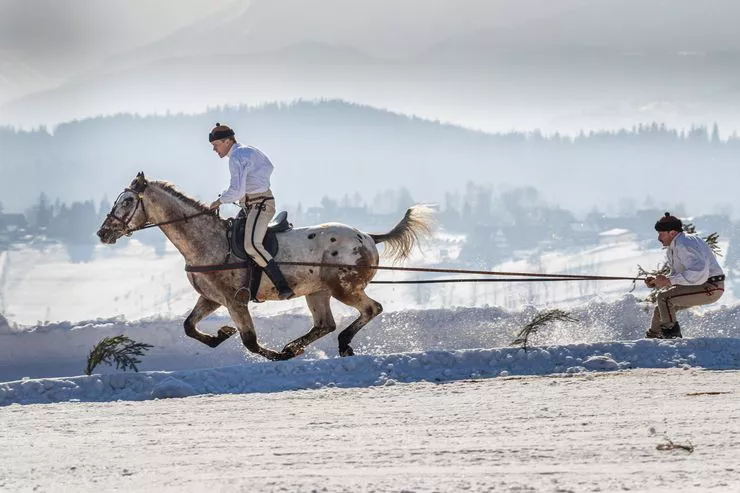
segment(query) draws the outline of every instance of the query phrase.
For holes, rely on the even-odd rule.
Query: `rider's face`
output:
[[[233,143],[230,139],[222,139],[214,141],[212,143],[213,150],[218,154],[220,158],[222,158],[227,155]]]

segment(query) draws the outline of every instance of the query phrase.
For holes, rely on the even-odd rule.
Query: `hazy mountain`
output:
[[[86,73],[54,89],[33,94],[0,107],[0,123],[22,122],[31,125],[46,121],[55,123],[97,115],[110,115],[120,113],[135,113],[146,114],[154,112],[200,112],[205,108],[239,102],[257,105],[267,101],[289,101],[301,98],[321,98],[344,97],[350,100],[355,87],[372,83],[379,62],[371,57],[350,48],[310,43],[305,43],[273,51],[242,55],[228,54],[195,55],[153,62],[117,72]]]
[[[575,5],[585,4],[587,0],[563,0],[556,2],[545,0],[524,0],[514,3],[507,0],[468,0],[461,2],[446,0],[384,0],[348,2],[344,0],[237,0],[222,9],[156,42],[121,56],[118,61],[129,60],[148,61],[173,57],[233,53],[243,54],[274,50],[308,42],[348,46],[380,58],[398,59],[468,30],[504,26],[561,12]]]
[[[39,92],[0,106],[0,123],[32,125],[119,112],[200,112],[211,106],[318,98],[339,98],[493,131],[524,127],[575,133],[581,128],[613,128],[658,120],[680,127],[719,121],[725,129],[739,128],[737,87],[740,82],[739,36],[733,26],[740,4],[726,0],[693,1],[687,0],[573,0],[471,1],[427,0],[348,2],[341,0],[255,0],[216,4],[194,21],[130,50],[115,55],[51,90]]]
[[[146,0],[102,0],[91,2],[84,0],[35,0],[31,3],[25,0],[0,0],[0,104],[37,91],[51,88],[82,71],[88,70],[115,54],[148,44],[178,28],[196,21],[212,10],[216,9],[233,0],[211,0],[207,3],[196,0],[160,0],[153,2]]]
[[[477,30],[470,30],[430,47],[418,56],[419,60],[443,62],[457,61],[471,55],[493,58],[513,58],[519,60],[540,55],[578,58],[582,55],[603,56],[609,53],[635,57],[640,56],[740,52],[740,36],[735,21],[740,15],[740,4],[731,0],[713,0],[698,2],[691,0],[653,1],[637,0],[593,0],[579,5],[571,4],[571,8],[545,16],[539,16]]]

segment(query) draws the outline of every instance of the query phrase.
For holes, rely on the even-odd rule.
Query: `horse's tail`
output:
[[[381,243],[386,243],[384,255],[391,257],[394,262],[407,258],[410,254],[414,245],[422,239],[431,236],[433,227],[435,223],[434,214],[434,210],[428,206],[424,205],[416,205],[409,208],[400,222],[389,232],[385,234],[370,234],[376,244]]]

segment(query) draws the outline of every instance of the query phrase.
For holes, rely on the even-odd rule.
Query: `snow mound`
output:
[[[193,387],[179,379],[172,377],[168,377],[154,386],[151,393],[151,397],[160,399],[165,398],[179,398],[192,396],[198,394]]]
[[[740,369],[740,338],[699,338],[676,340],[650,340],[532,347],[527,350],[513,347],[448,351],[434,351],[324,359],[297,359],[281,362],[267,362],[208,369],[168,372],[121,373],[64,378],[24,379],[0,384],[0,406],[71,401],[145,400],[155,398],[187,397],[192,395],[267,392],[334,387],[370,387],[427,381],[438,382],[522,375],[577,374],[589,371],[611,371],[629,368],[673,368]]]

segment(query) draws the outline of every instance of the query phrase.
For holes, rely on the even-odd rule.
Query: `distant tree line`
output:
[[[579,216],[570,211],[546,202],[539,191],[531,187],[500,190],[470,182],[463,192],[448,192],[443,203],[437,204],[439,224],[444,232],[465,236],[465,242],[454,264],[483,268],[489,268],[510,257],[517,251],[535,251],[560,250],[598,244],[602,232],[619,228],[629,231],[633,238],[649,247],[658,245],[653,224],[665,211],[649,205],[614,215],[609,215],[595,207],[587,214]],[[327,195],[317,205],[305,207],[301,204],[288,209],[289,219],[296,227],[338,221],[372,232],[385,232],[398,221],[409,206],[417,202],[408,189],[401,188],[382,191],[366,201],[359,193],[333,198]],[[98,240],[95,233],[112,207],[106,198],[96,206],[92,200],[67,204],[57,199],[52,203],[46,193],[41,193],[33,206],[26,210],[29,233],[66,244],[74,261],[88,261]],[[691,218],[704,234],[718,232],[722,241],[729,241],[725,262],[734,275],[740,275],[740,221],[734,221],[726,214],[712,214]],[[163,254],[167,239],[156,228],[137,232],[133,238],[154,247],[157,254]],[[676,215],[685,216],[686,211],[679,208],[672,210]],[[125,236],[117,243],[124,246],[128,240]]]
[[[299,102],[291,104],[217,108],[200,115],[119,115],[68,122],[52,130],[40,128],[28,132],[0,127],[0,194],[7,207],[27,198],[22,191],[31,190],[34,195],[43,190],[66,201],[117,195],[137,171],[144,170],[150,177],[169,180],[190,195],[207,200],[224,187],[226,169],[215,158],[204,136],[216,121],[227,122],[237,129],[239,141],[261,147],[276,164],[275,187],[281,201],[295,204],[308,190],[339,198],[346,192],[351,203],[356,191],[367,194],[395,187],[405,187],[419,200],[439,200],[447,190],[462,190],[470,180],[479,185],[488,183],[548,190],[548,196],[562,197],[561,205],[574,196],[587,202],[617,202],[623,195],[647,196],[659,183],[663,189],[682,189],[691,170],[709,168],[718,176],[734,174],[740,154],[740,138],[735,132],[723,138],[718,125],[676,130],[655,122],[616,131],[581,132],[577,135],[544,135],[539,131],[489,134],[339,101]],[[727,181],[716,179],[711,192],[704,195],[711,203],[722,201],[740,206],[740,201]]]

